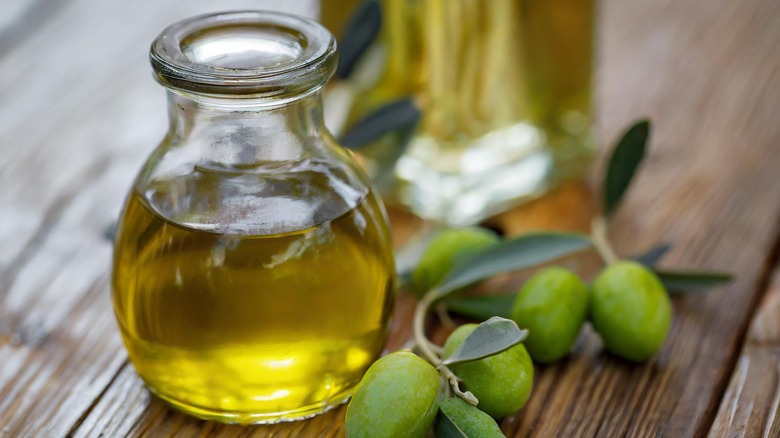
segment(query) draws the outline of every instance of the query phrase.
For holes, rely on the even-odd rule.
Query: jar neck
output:
[[[312,143],[309,139],[322,135],[324,129],[321,88],[317,88],[306,93],[286,98],[233,98],[186,94],[168,91],[169,137],[175,145],[195,145],[200,151],[201,158],[234,165],[248,164],[264,161],[281,161],[297,159],[304,155],[307,145]]]

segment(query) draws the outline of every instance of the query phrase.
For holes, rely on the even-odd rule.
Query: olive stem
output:
[[[427,360],[437,367],[440,363],[442,361],[432,347],[432,343],[426,338],[424,331],[424,327],[426,315],[430,306],[435,299],[435,291],[429,291],[417,305],[413,320],[413,334],[418,347]]]
[[[439,319],[444,326],[449,329],[454,329],[457,325],[450,316],[447,310],[446,303],[442,302],[436,305],[436,309],[437,315]]]
[[[440,377],[440,390],[443,390],[444,396],[444,398],[448,398],[452,396],[452,390],[451,385],[446,378],[439,373]]]
[[[426,316],[432,304],[436,301],[437,293],[435,289],[428,292],[417,305],[413,319],[413,333],[417,346],[424,357],[435,366],[441,375],[448,381],[453,392],[459,397],[470,404],[476,406],[479,400],[469,391],[464,392],[460,390],[459,385],[460,380],[447,366],[443,364],[439,355],[444,349],[432,343],[426,336],[424,330]]]
[[[594,246],[597,252],[604,262],[605,264],[610,265],[618,261],[619,259],[610,244],[607,235],[607,224],[606,219],[602,216],[598,216],[593,218],[591,226],[591,233]]]
[[[460,379],[447,367],[441,364],[438,368],[440,372],[445,378],[449,383],[452,390],[456,395],[468,403],[474,406],[478,406],[478,399],[469,391],[464,392],[460,390],[459,385]]]

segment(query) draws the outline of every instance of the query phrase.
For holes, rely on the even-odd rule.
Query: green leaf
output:
[[[713,287],[727,283],[733,280],[732,274],[724,272],[686,271],[655,269],[653,270],[670,293],[701,292]]]
[[[373,0],[364,0],[356,9],[350,17],[345,27],[342,31],[342,36],[338,42],[339,55],[336,76],[341,79],[345,79],[349,77],[358,61],[378,35],[381,27],[382,13],[379,1]]]
[[[650,120],[641,120],[629,128],[624,134],[614,149],[609,160],[603,190],[603,202],[604,216],[608,218],[617,208],[645,154],[646,145],[650,132]]]
[[[475,297],[457,298],[451,298],[446,301],[447,307],[449,311],[473,318],[479,320],[486,320],[494,316],[510,318],[512,307],[516,298],[517,294],[498,294]]]
[[[395,131],[409,131],[416,126],[421,116],[421,111],[412,97],[407,97],[388,103],[369,114],[353,125],[347,133],[340,139],[340,143],[343,147],[353,150],[358,150],[371,144],[386,134]]]
[[[435,429],[437,438],[470,438],[463,430],[458,427],[454,420],[449,417],[446,413],[440,410],[439,413]]]
[[[463,341],[463,342],[453,354],[442,362],[444,365],[448,365],[473,361],[497,354],[521,342],[527,337],[529,331],[519,329],[516,323],[509,319],[498,317],[493,317],[478,325]]]
[[[443,398],[439,404],[439,413],[435,427],[436,437],[499,438],[506,438],[499,426],[494,419],[477,407],[470,404],[457,396]]]
[[[395,171],[397,161],[402,157],[408,146],[413,138],[416,131],[416,125],[409,125],[383,135],[374,142],[366,145],[371,150],[367,152],[373,162],[372,179],[374,186],[381,192],[390,190],[396,182]]]
[[[435,297],[439,299],[460,288],[501,273],[528,268],[540,265],[589,248],[593,244],[588,236],[577,234],[542,232],[526,234],[503,242],[483,252],[465,260],[456,265],[445,278],[440,285],[436,286]]]
[[[634,260],[646,266],[650,266],[651,267],[658,263],[663,257],[671,248],[671,245],[667,244],[660,244],[650,249],[643,253],[632,257]]]
[[[436,420],[436,426],[434,429],[438,438],[444,437],[471,438],[506,438],[498,424],[491,416],[483,412],[476,407],[468,403],[459,397],[455,396],[446,398],[439,403],[439,414]]]

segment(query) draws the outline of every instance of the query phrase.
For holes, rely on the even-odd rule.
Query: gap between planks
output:
[[[780,250],[776,249],[773,264],[767,279],[766,290],[756,308],[739,355],[735,361],[730,380],[721,399],[719,410],[713,420],[709,433],[710,438],[717,438],[730,436],[771,438],[780,436]]]

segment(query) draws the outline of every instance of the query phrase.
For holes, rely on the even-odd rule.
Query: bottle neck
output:
[[[199,151],[200,157],[208,161],[238,167],[269,161],[284,161],[300,159],[311,142],[311,138],[320,136],[325,128],[323,123],[321,89],[315,89],[307,93],[288,98],[278,98],[241,99],[181,94],[168,90],[169,134],[172,144],[195,148]]]

